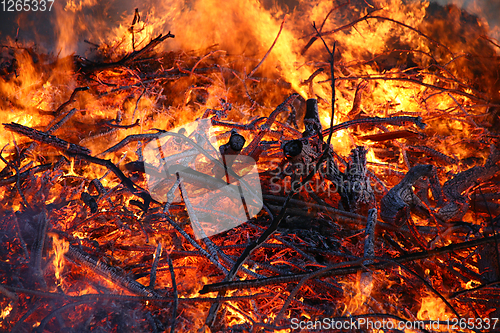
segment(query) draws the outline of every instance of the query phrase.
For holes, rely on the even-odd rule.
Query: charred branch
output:
[[[416,165],[410,169],[401,182],[390,190],[381,200],[381,205],[380,216],[385,222],[397,225],[402,225],[406,220],[406,216],[407,210],[417,206],[422,206],[421,200],[415,195],[412,188],[421,177],[430,176],[433,166],[431,165]]]
[[[50,134],[31,128],[16,123],[4,124],[3,124],[5,128],[18,134],[26,136],[39,143],[47,144],[64,152],[76,154],[80,153],[83,154],[89,154],[92,152],[87,148],[83,147],[73,143],[68,142]]]
[[[162,296],[155,291],[148,288],[129,277],[115,267],[110,266],[103,261],[95,258],[74,246],[70,245],[69,250],[66,255],[67,258],[72,261],[88,268],[94,272],[112,281],[118,285],[137,295],[139,295],[154,298],[161,298]]]
[[[393,258],[389,260],[382,258],[367,258],[378,262],[367,265],[362,264],[362,260],[358,260],[350,262],[346,262],[331,266],[324,270],[319,274],[313,277],[335,276],[353,274],[370,270],[378,270],[391,266],[396,263],[400,264],[428,258],[449,253],[456,251],[470,249],[482,245],[493,243],[500,239],[500,235],[481,238],[466,242],[452,244],[447,246],[409,254]],[[301,274],[292,274],[283,276],[270,277],[263,279],[226,282],[222,282],[205,285],[200,291],[200,295],[205,293],[238,289],[248,289],[284,283],[288,283],[300,281],[305,277],[312,277],[312,273],[305,273]]]
[[[460,220],[469,208],[469,201],[467,197],[462,194],[464,192],[475,185],[486,181],[495,175],[500,169],[497,162],[500,161],[500,152],[493,144],[490,148],[490,154],[484,166],[477,166],[458,174],[443,185],[443,192],[448,202],[437,213],[438,218],[443,221],[451,221]]]

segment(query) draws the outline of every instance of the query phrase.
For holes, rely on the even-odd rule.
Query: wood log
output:
[[[419,164],[411,168],[400,183],[393,187],[381,200],[380,215],[385,222],[395,224],[402,224],[402,217],[401,215],[404,209],[410,209],[415,206],[421,204],[420,200],[414,193],[412,187],[421,177],[430,175],[434,166],[430,165],[423,165]]]
[[[465,195],[463,193],[472,187],[488,180],[494,176],[500,169],[498,163],[500,160],[500,152],[493,144],[490,148],[490,154],[484,166],[476,166],[458,174],[443,184],[443,192],[447,202],[437,213],[437,217],[443,222],[456,221],[461,220],[469,208],[469,198]]]

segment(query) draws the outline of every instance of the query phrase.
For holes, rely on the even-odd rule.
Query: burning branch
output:
[[[88,254],[75,247],[70,245],[69,250],[66,255],[69,260],[82,265],[88,268],[94,272],[110,280],[137,295],[155,298],[163,297],[155,291],[144,286],[133,279],[128,277],[115,268],[108,265],[101,260],[97,260]]]
[[[83,58],[77,59],[77,63],[81,70],[85,73],[90,73],[103,70],[110,69],[121,66],[126,66],[135,61],[146,53],[155,48],[159,44],[168,38],[173,38],[176,36],[169,32],[163,36],[162,34],[151,40],[146,46],[136,52],[135,50],[118,61],[109,63],[93,63],[93,62]]]
[[[87,148],[83,147],[73,143],[68,142],[57,137],[53,135],[31,128],[15,123],[8,124],[4,123],[4,127],[9,130],[22,135],[26,136],[39,143],[44,143],[63,151],[63,152],[76,154],[78,153],[85,154],[89,154],[92,152]]]

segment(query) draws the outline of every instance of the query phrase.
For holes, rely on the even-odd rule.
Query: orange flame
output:
[[[64,254],[68,252],[69,248],[69,242],[63,238],[59,238],[56,234],[51,234],[52,242],[53,240],[54,258],[53,263],[55,271],[55,275],[58,287],[62,285],[62,279],[61,274],[64,268],[65,264]]]

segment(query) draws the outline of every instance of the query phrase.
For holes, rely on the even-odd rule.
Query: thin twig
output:
[[[252,77],[260,66],[262,65],[265,60],[268,56],[275,45],[281,33],[286,19],[286,14],[282,22],[278,33],[273,43],[267,52],[259,63],[251,72],[248,76],[248,77]]]
[[[94,302],[96,301],[91,299],[88,299],[73,303],[70,303],[59,308],[53,311],[40,322],[39,326],[34,329],[33,332],[37,333],[41,333],[43,332],[45,327],[48,323],[53,317],[70,308],[74,308],[77,306],[88,303]]]
[[[89,268],[94,272],[110,280],[135,294],[155,298],[159,298],[162,296],[154,291],[146,287],[132,278],[125,275],[114,267],[110,266],[103,261],[93,258],[88,254],[78,249],[77,247],[70,245],[69,250],[65,255],[68,259],[83,265]]]
[[[15,123],[9,123],[11,124],[3,123],[4,127],[9,130],[14,132],[28,137],[35,141],[40,143],[44,143],[68,153],[74,153],[91,154],[91,151],[89,149],[73,143],[68,142],[53,135],[25,126]]]
[[[179,302],[177,286],[175,278],[174,266],[170,257],[170,255],[168,255],[168,264],[172,282],[173,294],[174,302],[173,300],[172,317],[171,328],[170,333],[174,333],[175,329],[177,313],[178,303]]]
[[[83,86],[85,87],[79,87],[75,88],[70,97],[67,101],[62,104],[54,111],[54,115],[57,117],[64,108],[71,103],[74,102],[74,98],[75,98],[77,93],[81,91],[86,91],[90,89],[88,86]]]
[[[225,52],[224,50],[214,50],[216,51],[212,51],[199,59],[195,64],[191,70],[190,76],[194,75],[194,72],[197,67],[203,60],[216,53]]]
[[[4,146],[0,152],[0,159],[8,166],[16,172],[15,176],[14,174],[16,184],[16,188],[22,200],[25,207],[25,208],[29,208],[30,206],[25,197],[24,194],[21,189],[20,182],[20,172],[18,167],[13,163],[8,162],[2,155],[3,154],[3,150],[9,145],[7,144],[8,145]]]
[[[161,256],[162,248],[162,244],[160,241],[157,246],[156,250],[154,254],[154,260],[152,266],[150,275],[150,279],[149,288],[154,289],[155,284],[156,280],[156,271],[158,266],[159,260]]]
[[[335,85],[334,62],[334,57],[336,45],[335,41],[333,45],[332,51],[331,52],[322,36],[316,27],[314,23],[313,22],[313,26],[318,35],[321,39],[330,57],[329,61],[330,65],[331,77],[331,91],[332,89],[331,98],[331,110],[330,128],[333,128],[334,119],[335,111]],[[331,138],[332,138],[333,131],[330,131],[327,142],[328,146],[331,142]]]
[[[175,222],[171,219],[165,214],[159,214],[168,221],[183,237],[201,253],[214,264],[218,268],[225,274],[227,274],[228,270],[222,265],[221,265],[219,261],[214,258],[202,247],[194,240]]]

